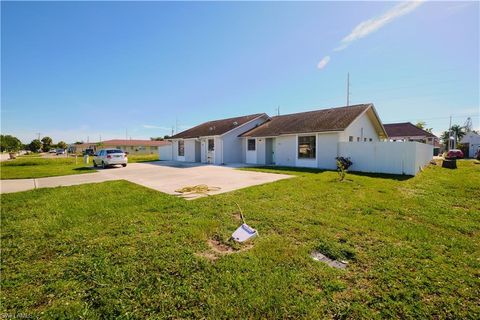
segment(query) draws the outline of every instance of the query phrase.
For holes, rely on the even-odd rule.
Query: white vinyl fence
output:
[[[432,160],[433,156],[433,146],[417,142],[339,142],[338,156],[349,157],[354,164],[348,170],[353,171],[395,174],[414,175]]]

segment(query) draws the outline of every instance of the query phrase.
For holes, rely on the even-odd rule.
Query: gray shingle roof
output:
[[[244,124],[261,116],[267,115],[264,113],[255,114],[237,117],[225,119],[210,121],[204,123],[179,133],[171,137],[171,139],[180,139],[197,138],[203,136],[210,136],[221,135],[235,128]]]
[[[318,132],[337,131],[341,131],[348,127],[357,117],[370,107],[372,107],[372,104],[359,104],[356,105],[319,110],[285,115],[275,116],[263,124],[244,133],[239,136],[246,137],[256,137],[277,136],[283,134]]]

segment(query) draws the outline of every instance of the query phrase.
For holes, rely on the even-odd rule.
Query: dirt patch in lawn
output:
[[[215,261],[221,257],[227,255],[247,251],[253,247],[253,243],[251,242],[241,245],[241,248],[235,248],[227,243],[224,243],[216,239],[209,239],[207,242],[209,250],[202,252],[196,254],[197,256],[205,258],[211,261]]]

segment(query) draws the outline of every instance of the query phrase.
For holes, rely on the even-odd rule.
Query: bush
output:
[[[353,163],[350,159],[351,158],[337,157],[336,158],[337,170],[339,174],[339,180],[342,181],[345,179],[346,171],[347,173],[348,169]]]

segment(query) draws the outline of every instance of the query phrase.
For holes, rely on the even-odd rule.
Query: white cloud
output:
[[[418,0],[416,1],[411,1],[403,2],[395,6],[386,12],[382,15],[378,17],[367,20],[362,22],[355,27],[350,34],[343,38],[339,47],[335,48],[334,51],[339,51],[344,49],[350,45],[351,43],[368,35],[378,30],[387,24],[391,22],[397,18],[407,14],[413,11],[418,7],[425,1],[421,0]]]
[[[317,64],[317,68],[320,69],[322,69],[328,64],[330,60],[330,56],[326,56]]]
[[[167,130],[171,130],[171,128],[161,126],[151,125],[145,124],[141,126],[146,129],[154,129]]]

